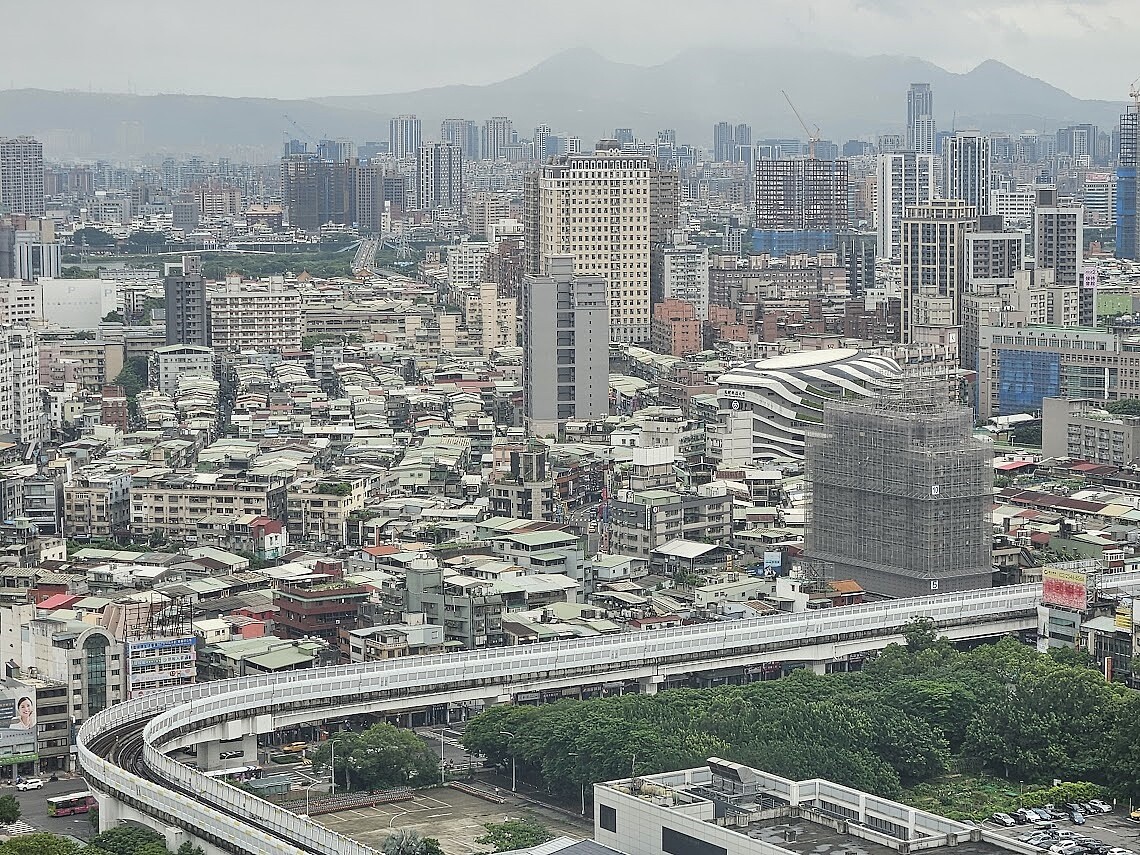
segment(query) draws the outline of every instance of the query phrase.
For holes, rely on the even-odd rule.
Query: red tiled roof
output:
[[[78,601],[81,597],[76,595],[63,593],[50,596],[38,604],[37,608],[52,610],[66,608]]]

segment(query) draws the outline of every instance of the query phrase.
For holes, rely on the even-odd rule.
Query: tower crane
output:
[[[814,132],[810,129],[807,124],[799,113],[786,91],[781,90],[782,93],[797,119],[808,136],[809,146],[809,159],[816,159],[815,147],[820,140],[820,133],[818,125],[814,127]]]
[[[284,119],[303,136],[306,141],[316,144],[318,140],[295,120],[287,114],[282,114]]]
[[[1130,83],[1129,92],[1129,96],[1133,99],[1136,110],[1140,113],[1140,77],[1138,77]]]

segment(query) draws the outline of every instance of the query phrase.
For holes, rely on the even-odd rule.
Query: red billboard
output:
[[[1074,611],[1084,611],[1088,605],[1089,580],[1087,574],[1081,571],[1065,569],[1058,567],[1045,567],[1043,571],[1043,590],[1042,603]]]

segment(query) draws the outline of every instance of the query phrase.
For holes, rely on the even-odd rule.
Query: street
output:
[[[62,779],[53,783],[46,781],[43,789],[24,792],[19,791],[13,786],[0,786],[0,794],[9,793],[15,795],[21,806],[22,820],[42,830],[60,834],[67,834],[87,841],[94,835],[89,816],[85,814],[63,817],[48,817],[46,799],[49,797],[81,792],[87,789],[85,781],[80,777]]]

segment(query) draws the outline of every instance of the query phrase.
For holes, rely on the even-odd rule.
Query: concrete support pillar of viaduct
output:
[[[209,740],[198,743],[195,747],[196,761],[200,770],[209,771],[258,764],[258,756],[257,735],[250,733],[242,736],[240,740],[222,742],[217,740]],[[228,756],[240,751],[240,756]],[[222,753],[227,755],[224,759]]]
[[[825,675],[827,672],[827,663],[823,661],[816,661],[811,663],[811,667],[813,672],[818,675]]]
[[[644,678],[638,680],[640,694],[651,695],[655,695],[658,691],[659,685],[665,681],[665,677],[660,675],[654,675]]]

